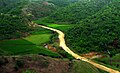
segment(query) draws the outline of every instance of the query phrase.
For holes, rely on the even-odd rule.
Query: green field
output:
[[[48,56],[55,57],[59,57],[61,56],[57,53],[56,53],[44,48],[43,44],[44,44],[50,41],[51,34],[50,31],[40,28],[36,28],[38,29],[35,29],[35,31],[32,31],[30,36],[23,38],[20,39],[6,40],[0,42],[0,55],[18,55],[33,54],[38,54]]]
[[[47,23],[42,22],[39,20],[34,21],[35,23],[47,26],[53,28],[58,29],[65,32],[66,31],[71,28],[72,28],[72,25],[66,24],[59,24]]]
[[[23,38],[20,39],[6,40],[0,42],[0,54],[3,55],[18,55],[33,54],[38,54],[47,56],[56,57],[61,57],[58,53],[65,55],[64,54],[67,56],[65,58],[73,59],[73,57],[62,50],[59,49],[59,43],[54,42],[57,37],[58,37],[57,33],[54,33],[53,35],[52,31],[48,30],[38,27],[36,27],[35,30],[30,32],[31,34],[30,36]],[[58,29],[64,32],[70,28],[71,28],[71,25],[61,24],[62,25],[58,24],[50,24],[44,23],[44,25],[52,28]],[[55,46],[60,52],[56,53],[44,48],[43,45],[43,44],[48,43],[50,43],[51,41],[51,45]],[[40,23],[38,19],[36,23],[39,24],[41,24],[41,21]]]

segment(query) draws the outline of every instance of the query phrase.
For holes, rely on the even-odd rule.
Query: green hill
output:
[[[92,51],[98,51],[98,52],[102,51],[107,52],[109,50],[111,54],[112,55],[113,55],[120,52],[120,48],[119,50],[120,45],[119,41],[120,37],[119,38],[120,34],[119,32],[120,30],[120,21],[119,23],[120,17],[120,1],[115,1],[117,2],[113,2],[106,6],[101,9],[100,11],[93,15],[79,22],[80,25],[77,25],[67,31],[69,32],[65,33],[67,34],[67,37],[65,38],[69,39],[67,41],[68,44],[71,48],[75,48],[72,50],[76,50],[74,51],[81,53]]]
[[[33,21],[39,23],[39,24],[46,23],[45,25],[49,27],[54,28],[61,30],[65,32],[65,39],[67,44],[74,52],[79,54],[96,51],[97,52],[101,52],[106,55],[110,54],[110,59],[109,57],[102,59],[98,59],[94,61],[98,62],[97,61],[105,63],[105,65],[110,65],[108,61],[112,59],[119,59],[119,55],[115,55],[119,53],[120,53],[120,31],[120,0],[0,0],[0,55],[3,57],[0,57],[0,72],[2,73],[4,71],[5,73],[11,71],[16,73],[18,72],[22,72],[22,70],[26,73],[30,71],[34,71],[34,70],[39,72],[41,71],[47,73],[49,72],[54,73],[58,72],[59,73],[104,73],[104,71],[102,71],[93,66],[92,65],[82,61],[74,60],[74,58],[63,50],[59,45],[58,35],[56,35],[56,33],[44,29],[39,27],[34,28],[32,23],[31,22]],[[49,45],[53,48],[57,50],[56,52],[48,49],[50,48],[45,48],[46,43],[47,44]],[[111,64],[116,64],[118,65],[112,67],[119,68],[119,64],[117,63],[113,63]],[[32,56],[31,58],[30,54],[35,54],[38,56]],[[22,55],[26,55],[26,54],[30,55],[25,57]],[[55,24],[52,23],[60,23],[60,25]],[[49,56],[49,58],[45,57],[42,57],[44,56]],[[44,55],[41,57],[40,55]],[[21,55],[24,57],[19,56]],[[11,55],[15,56],[13,57]],[[51,23],[53,24],[48,24]],[[7,40],[10,39],[12,40]],[[57,59],[60,58],[62,59]]]
[[[42,21],[45,22],[51,22],[54,23],[52,22],[57,23],[68,23],[75,24],[79,22],[81,20],[87,18],[87,17],[92,15],[99,11],[100,9],[112,1],[110,0],[79,0],[81,1],[68,5],[67,7],[61,8],[56,11],[51,15],[48,17],[43,19]]]
[[[39,17],[39,19],[50,15],[55,11],[60,8],[63,7],[68,6],[68,5],[77,1],[79,0],[35,0],[37,1],[32,0],[29,4],[24,7],[24,12],[28,14],[28,18],[30,19],[31,18],[33,20],[38,19]]]
[[[23,14],[22,16],[22,11],[21,9],[25,6],[23,5],[27,4],[27,2],[22,0],[21,1],[17,0],[13,1],[15,0],[1,0],[0,2],[1,6],[0,13],[0,40],[7,39],[16,38],[20,38],[22,36],[26,36],[28,34],[28,30],[30,29],[29,23],[28,25],[29,22],[26,18],[26,16],[25,18]]]
[[[67,1],[61,0],[0,0],[0,40],[7,39],[15,38],[19,38],[23,36],[27,36],[29,34],[29,30],[31,30],[31,26],[33,30],[33,28],[31,22],[31,21],[36,19],[45,17],[49,15],[59,8],[62,7],[63,7],[75,2],[76,1],[70,0],[65,0]],[[62,4],[59,4],[60,3]]]

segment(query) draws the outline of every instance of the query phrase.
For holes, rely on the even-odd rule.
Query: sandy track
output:
[[[64,36],[65,38],[65,35],[62,31],[48,27],[41,25],[34,24],[37,26],[47,29],[51,30],[58,33],[60,35],[58,37],[60,41],[60,47],[62,47],[65,51],[71,55],[76,59],[80,59],[81,60],[89,63],[100,69],[101,69],[110,73],[120,73],[119,71],[109,68],[105,66],[99,64],[87,59],[87,58],[80,56],[79,55],[75,53],[66,46]]]

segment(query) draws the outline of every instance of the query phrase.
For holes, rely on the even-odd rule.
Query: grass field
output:
[[[62,24],[63,25],[59,24],[49,24],[46,26],[51,27],[57,29],[58,29],[65,32],[67,30],[72,27],[70,26],[72,25],[68,25]]]
[[[25,38],[23,38],[15,40],[9,40],[1,41],[0,44],[0,54],[3,55],[17,55],[32,54],[39,54],[47,56],[56,57],[62,57],[57,53],[56,53],[44,48],[43,45],[44,44],[52,41],[54,39],[51,39],[52,35],[54,37],[58,37],[58,35],[54,35],[50,33],[52,33],[52,31],[48,30],[38,27],[36,27],[35,30],[30,32],[31,34],[31,35]],[[44,23],[44,25],[49,27],[61,30],[65,32],[65,31],[71,27],[71,25],[61,24],[63,25],[55,24],[50,24]],[[42,23],[38,21],[35,23],[40,24]],[[52,42],[52,44],[55,44],[55,42]],[[59,44],[57,43],[57,47],[60,47],[58,46]],[[67,54],[66,54],[66,55],[70,56]],[[55,46],[56,46],[56,45],[52,45]],[[70,57],[71,59],[71,56]]]
[[[64,24],[59,24],[45,23],[38,20],[37,20],[33,22],[35,22],[35,23],[46,26],[56,29],[63,31],[65,33],[68,29],[72,27],[72,25]],[[67,58],[71,60],[71,59],[75,59],[74,58],[62,49],[59,47],[59,43],[55,41],[58,39],[58,34],[56,33],[54,33],[51,38],[51,45],[55,46],[58,50],[59,54],[60,54],[65,58]]]
[[[40,28],[35,29],[37,30],[31,32],[31,35],[25,38],[18,39],[8,40],[0,41],[0,54],[3,55],[18,55],[33,54],[39,54],[47,56],[55,57],[59,57],[61,56],[57,53],[56,53],[44,48],[43,45],[44,44],[50,41],[51,34],[50,31]]]
[[[67,30],[70,28],[72,28],[72,25],[66,24],[58,24],[46,23],[42,22],[38,20],[34,21],[35,23],[40,24],[53,28],[58,29],[65,32]]]

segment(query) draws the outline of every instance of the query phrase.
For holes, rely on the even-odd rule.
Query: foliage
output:
[[[71,66],[72,64],[70,71],[70,73],[107,73],[107,72],[100,70],[93,66],[87,63],[82,61],[77,61],[76,60],[72,61],[72,62]]]
[[[116,54],[115,56],[106,58],[100,59],[95,59],[96,61],[101,62],[114,68],[119,70],[120,72],[120,62],[119,64],[120,60],[120,54]]]
[[[13,40],[5,40],[1,42],[0,43],[0,49],[6,53],[1,54],[4,55],[17,55],[32,54],[37,54],[49,56],[54,57],[62,57],[57,53],[55,53],[49,50],[44,48],[43,45],[45,43],[50,41],[50,36],[51,36],[49,31],[42,28],[36,28],[35,30],[30,33],[34,35],[29,36],[25,38]]]
[[[58,24],[50,23],[42,22],[42,21],[38,19],[38,20],[33,21],[38,24],[46,26],[60,30],[65,32],[66,31],[71,28],[72,28],[72,25],[66,24]]]
[[[49,15],[59,8],[64,7],[76,1],[70,0],[0,0],[0,40],[8,39],[12,39],[19,38],[25,36],[27,36],[29,34],[29,30],[33,29],[30,27],[32,26],[31,21],[34,19],[42,18]],[[62,4],[59,4],[60,3]]]
[[[0,10],[0,40],[8,39],[15,38],[20,38],[22,36],[26,36],[28,32],[30,29],[30,27],[28,25],[28,20],[27,22],[26,17],[25,18],[22,14],[22,10],[21,10],[23,6],[27,3],[22,1],[24,0],[18,1],[20,0],[18,0],[14,2],[14,0],[12,1],[13,0],[8,1],[10,0],[1,0],[0,3],[2,8]]]
[[[23,18],[22,17],[14,15],[5,14],[1,14],[0,17],[0,40],[14,38],[18,38],[22,36],[26,36],[24,35],[28,33],[26,32],[29,31],[29,26],[25,24],[27,23],[23,20]]]
[[[41,20],[41,21],[45,22],[49,22],[49,23],[51,22],[54,23],[52,22],[57,23],[62,23],[60,24],[64,23],[69,24],[67,23],[76,24],[81,20],[96,13],[97,12],[103,7],[108,4],[111,0],[79,0],[81,1],[68,5],[67,7],[61,8],[60,8],[55,12],[49,16]]]
[[[68,45],[72,48],[75,48],[72,50],[76,50],[74,51],[81,53],[92,51],[96,51],[101,52],[99,51],[103,52],[101,51],[107,52],[109,51],[111,55],[115,55],[115,54],[120,52],[119,47],[120,47],[119,44],[120,46],[119,40],[120,32],[119,34],[120,28],[120,21],[119,23],[120,15],[120,3],[118,2],[113,2],[111,3],[100,10],[100,11],[93,15],[79,22],[80,25],[75,26],[67,31],[67,37],[65,38],[69,39],[67,41]]]
[[[73,60],[75,58],[72,56],[62,49],[63,50],[59,50],[59,54],[63,56],[65,58],[70,59],[68,60]]]
[[[36,71],[27,69],[28,70],[21,72],[24,73],[38,73]]]
[[[5,65],[6,65],[7,62],[8,64],[8,60],[2,56],[0,58],[0,66]]]
[[[31,2],[27,5],[25,6],[24,11],[26,14],[27,12],[28,19],[33,20],[35,20],[39,18],[40,19],[47,16],[51,15],[53,12],[62,7],[68,6],[68,5],[77,1],[78,0],[73,1],[75,0],[35,0],[37,1],[32,0],[32,2]]]
[[[19,70],[17,69],[22,68],[24,67],[24,61],[20,60],[17,60],[15,66],[15,70]]]

